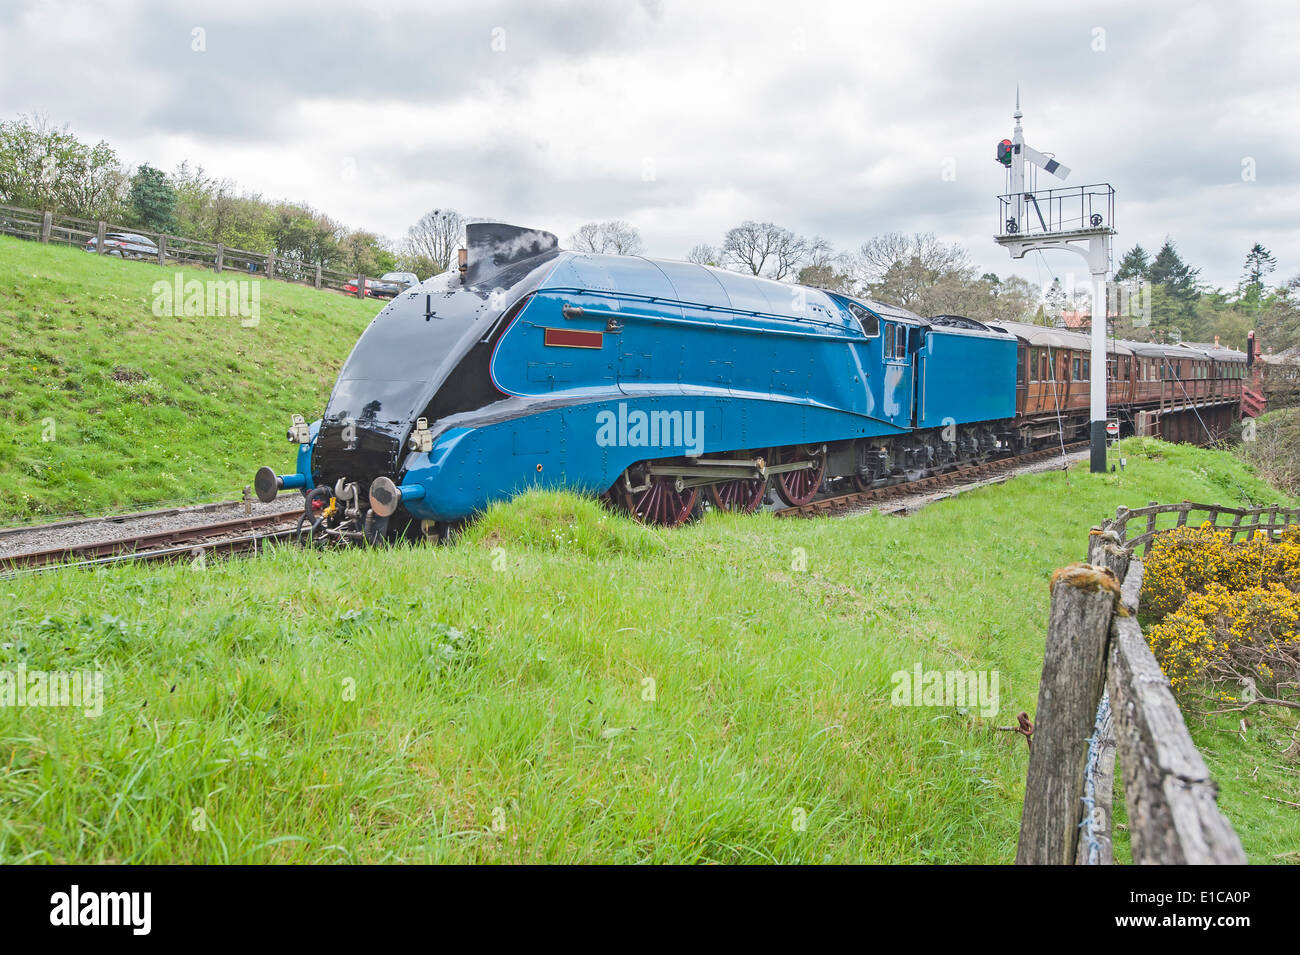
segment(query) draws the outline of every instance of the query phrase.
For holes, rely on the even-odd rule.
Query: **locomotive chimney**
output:
[[[1216,334],[1214,337],[1214,345],[1217,350],[1220,346],[1220,336]]]
[[[462,247],[458,251],[458,268],[459,272],[464,273],[468,270],[468,253],[467,249]]]

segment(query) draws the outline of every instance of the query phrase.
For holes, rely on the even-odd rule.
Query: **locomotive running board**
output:
[[[702,459],[686,465],[651,465],[646,468],[648,476],[676,478],[679,490],[734,480],[753,480],[766,478],[768,475],[812,468],[814,461],[805,461],[776,465],[767,465],[757,460],[729,459]]]

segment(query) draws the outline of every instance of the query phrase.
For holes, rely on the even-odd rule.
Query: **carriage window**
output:
[[[1072,376],[1074,380],[1080,380],[1080,359],[1076,357],[1073,360],[1073,372]]]
[[[1090,376],[1090,359],[1084,359],[1082,362],[1082,380],[1089,380]]]
[[[895,329],[892,323],[886,323],[885,328],[885,342],[883,350],[883,357],[887,359],[892,357],[894,350],[894,345]]]
[[[898,359],[905,359],[907,354],[907,338],[908,332],[906,328],[900,326],[899,331],[896,337],[896,350],[895,357]]]
[[[1034,381],[1039,380],[1038,376],[1039,372],[1039,355],[1037,350],[1031,349],[1029,357],[1030,369],[1030,379]]]

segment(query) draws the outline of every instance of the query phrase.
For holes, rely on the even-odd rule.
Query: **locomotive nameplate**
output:
[[[603,332],[560,328],[546,327],[544,333],[544,342],[545,346],[599,349],[603,348]]]

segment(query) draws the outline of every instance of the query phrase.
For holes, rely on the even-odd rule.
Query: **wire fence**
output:
[[[1154,517],[1165,512],[1181,515],[1174,526],[1184,526],[1189,512],[1206,506],[1187,503],[1126,510],[1090,533],[1087,562],[1060,569],[1053,577],[1051,607],[1036,713],[1032,721],[1030,757],[1016,860],[1019,864],[1103,865],[1113,863],[1113,807],[1116,755],[1120,763],[1133,862],[1141,864],[1240,864],[1248,861],[1233,827],[1217,806],[1217,787],[1190,734],[1167,679],[1148,646],[1137,618],[1144,568],[1134,550],[1170,527],[1155,530]],[[1288,524],[1277,520],[1277,507],[1251,510],[1210,505],[1213,518],[1233,513],[1237,529],[1248,515],[1256,518],[1250,529],[1272,533]],[[1130,541],[1125,533],[1129,516],[1148,516],[1152,530]]]

